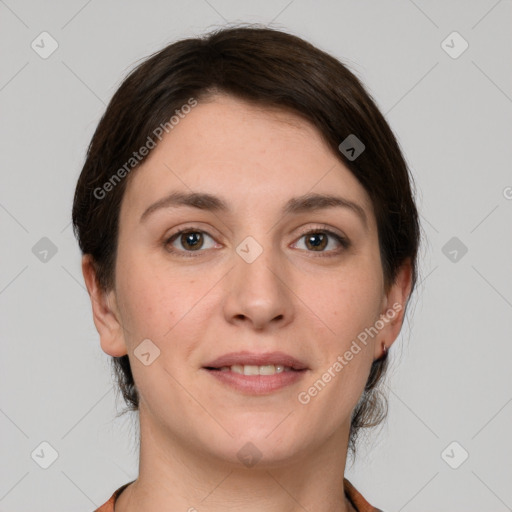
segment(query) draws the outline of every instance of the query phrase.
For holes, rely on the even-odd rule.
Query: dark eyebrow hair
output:
[[[368,221],[365,211],[362,206],[352,201],[339,196],[326,194],[308,193],[307,194],[291,199],[287,202],[282,211],[283,214],[294,214],[321,209],[340,207],[346,208],[354,212],[360,219],[366,228],[368,227]]]
[[[338,196],[314,193],[308,193],[298,197],[292,198],[286,203],[282,209],[282,215],[296,214],[323,209],[338,207],[348,208],[356,214],[367,229],[368,225],[366,213],[360,205],[347,199]],[[222,212],[226,213],[230,211],[228,204],[222,199],[212,194],[194,192],[190,193],[178,192],[173,192],[148,207],[141,216],[140,221],[144,221],[149,215],[157,210],[164,208],[186,206],[216,212]]]

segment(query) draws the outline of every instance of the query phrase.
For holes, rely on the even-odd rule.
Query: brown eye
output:
[[[194,252],[204,252],[200,250],[202,249],[214,248],[215,242],[212,237],[203,231],[199,230],[184,229],[174,234],[165,241],[165,247],[171,252],[184,254]],[[205,247],[209,238],[211,240],[210,247]]]
[[[203,238],[202,233],[196,232],[189,232],[180,234],[179,238],[180,242],[185,249],[190,250],[196,250],[201,248],[204,243],[204,239]]]
[[[346,249],[350,246],[350,242],[345,238],[329,230],[312,230],[302,235],[300,239],[304,239],[305,250],[309,252],[332,253],[338,253],[341,247]],[[331,239],[335,241],[331,243]],[[295,245],[299,245],[298,241]],[[329,247],[326,251],[325,249]]]
[[[314,234],[309,234],[305,236],[306,244],[307,247],[315,251],[321,251],[327,246],[328,242],[328,236],[324,233],[312,233]]]

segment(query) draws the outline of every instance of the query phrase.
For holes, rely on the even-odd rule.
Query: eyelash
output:
[[[328,229],[322,228],[315,228],[317,229],[312,229],[301,234],[298,240],[308,235],[322,233],[334,238],[342,247],[340,250],[320,251],[318,255],[314,255],[313,257],[331,257],[339,255],[340,252],[349,248],[351,244],[349,240],[334,232]],[[185,233],[200,233],[208,235],[210,238],[215,239],[209,233],[201,229],[197,229],[193,227],[184,228],[174,233],[164,241],[164,247],[171,253],[186,257],[199,257],[204,250],[191,251],[183,250],[177,250],[170,245],[176,238]],[[314,254],[317,251],[306,251]]]

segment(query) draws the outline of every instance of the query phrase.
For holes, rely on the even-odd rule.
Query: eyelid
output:
[[[341,238],[348,240],[348,237],[341,231],[326,224],[316,224],[312,223],[315,225],[306,227],[300,229],[301,235],[302,236],[311,232],[325,232],[337,235]]]
[[[294,246],[300,239],[306,235],[314,233],[325,233],[329,236],[336,239],[343,249],[347,249],[351,246],[351,242],[344,234],[325,224],[317,224],[317,225],[305,227],[300,229],[300,233],[293,243]],[[196,225],[192,225],[183,227],[169,235],[164,237],[164,245],[166,248],[180,235],[184,233],[201,233],[208,236],[217,243],[215,237],[205,230]],[[174,249],[166,249],[172,253],[193,257],[198,256],[202,253],[211,249],[200,249],[196,251],[190,251]],[[332,250],[328,251],[304,251],[315,255],[316,252],[318,256],[332,256],[340,254],[340,250]]]
[[[336,228],[331,228],[331,226],[324,224],[319,224],[312,227],[311,226],[303,229],[300,235],[294,243],[295,244],[299,240],[306,235],[316,233],[325,233],[332,238],[335,238],[342,247],[342,250],[346,250],[350,248],[352,244],[350,240],[343,232],[339,232]],[[324,251],[305,251],[315,256],[315,252],[319,256],[335,256],[340,254],[340,249],[336,250]]]
[[[219,243],[209,232],[194,225],[181,228],[169,235],[165,235],[163,244],[167,251],[174,254],[178,254],[187,257],[194,257],[198,256],[202,253],[206,252],[207,250],[200,249],[196,251],[192,251],[182,250],[174,248],[171,244],[176,240],[173,239],[178,239],[181,234],[186,233],[200,233],[209,237],[217,244]]]

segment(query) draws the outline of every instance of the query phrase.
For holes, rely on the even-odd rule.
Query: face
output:
[[[328,147],[314,127],[292,114],[261,109],[228,96],[200,103],[157,146],[130,178],[120,210],[115,289],[106,296],[110,317],[95,315],[103,350],[113,356],[128,354],[140,398],[140,417],[169,440],[206,456],[237,463],[250,441],[256,447],[260,464],[290,461],[348,437],[351,414],[362,393],[373,360],[381,355],[381,340],[389,346],[399,333],[401,313],[388,317],[395,302],[404,303],[404,286],[396,285],[385,293],[375,216],[366,190]],[[239,375],[241,364],[243,373],[273,373],[277,368],[258,364],[258,357],[279,352],[272,361],[278,369],[273,375]],[[294,358],[303,370],[279,371]],[[227,354],[243,353],[238,359],[214,361]],[[185,200],[188,194],[196,194],[196,201]]]

